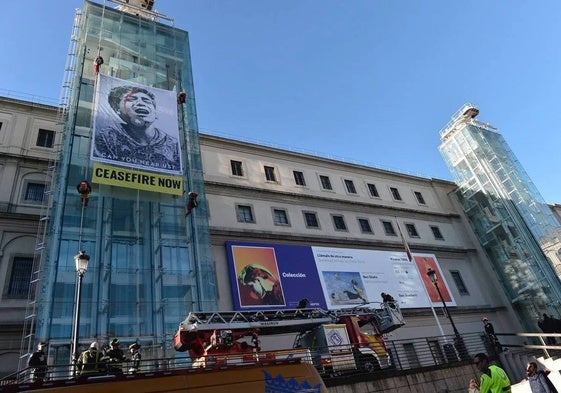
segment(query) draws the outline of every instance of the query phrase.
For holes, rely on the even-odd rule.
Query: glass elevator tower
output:
[[[474,105],[466,104],[454,115],[452,119],[440,133],[441,141],[439,149],[453,175],[458,186],[456,194],[481,244],[489,256],[509,298],[523,323],[531,330],[535,330],[536,318],[544,312],[559,315],[561,298],[561,284],[553,268],[554,261],[548,260],[541,245],[559,234],[560,224],[503,138],[493,126],[475,119],[479,111]]]
[[[83,9],[77,11],[72,35],[70,76],[65,87],[68,94],[59,158],[55,168],[49,214],[41,219],[48,222],[44,246],[38,266],[36,300],[28,316],[36,328],[29,341],[49,340],[49,355],[54,357],[53,362],[63,363],[69,360],[76,292],[76,274],[73,257],[82,249],[92,258],[83,279],[79,334],[80,345],[85,350],[94,339],[102,344],[117,336],[124,344],[139,342],[147,356],[173,356],[172,337],[179,324],[191,310],[209,311],[217,309],[215,277],[210,247],[210,236],[207,218],[188,37],[188,33],[172,26],[172,21],[162,15],[128,6],[121,10],[87,1]],[[96,80],[94,61],[99,55],[104,59],[99,72],[112,77],[151,87],[185,94],[185,103],[178,101],[177,112],[183,169],[179,178],[183,181],[183,196],[93,183],[88,207],[83,207],[76,186],[81,180],[91,180],[94,163],[90,159]],[[189,191],[198,193],[199,206],[186,215]]]

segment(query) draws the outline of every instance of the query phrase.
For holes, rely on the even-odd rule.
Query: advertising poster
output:
[[[444,301],[449,305],[455,305],[451,295],[448,290],[448,286],[437,262],[433,255],[424,255],[416,254],[414,257],[415,262],[422,273],[422,277],[424,284],[428,291],[431,302],[441,304],[441,300],[435,286],[431,281],[429,277],[426,273],[429,267],[430,268],[435,271],[438,281],[437,283]]]
[[[231,281],[235,308],[238,310],[254,308],[262,309],[273,308],[295,308],[302,299],[306,298],[309,302],[309,307],[316,308],[326,308],[314,260],[310,247],[298,246],[272,245],[227,242],[227,247]]]
[[[149,171],[181,175],[183,169],[178,126],[176,92],[146,86],[100,74],[98,74],[94,105],[92,142],[90,156],[91,160],[111,164]]]
[[[409,261],[404,252],[398,252],[354,249],[231,242],[227,242],[228,260],[230,267],[234,304],[237,310],[252,308],[294,308],[303,297],[309,300],[309,307],[329,309],[347,308],[367,304],[375,307],[382,301],[381,292],[391,294],[402,308],[423,308],[431,305],[440,306],[441,302],[434,286],[426,274],[427,266],[437,272],[440,288],[444,299],[449,306],[456,306],[441,271],[436,257],[431,254],[414,254],[414,263]]]

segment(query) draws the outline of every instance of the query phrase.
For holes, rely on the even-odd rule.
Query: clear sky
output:
[[[174,26],[189,31],[200,131],[328,156],[427,177],[451,180],[451,175],[438,151],[439,131],[465,102],[471,102],[480,108],[479,120],[492,124],[500,131],[548,203],[561,203],[561,187],[557,173],[561,165],[560,101],[561,81],[561,3],[557,0],[531,1],[481,0],[408,0],[156,0],[156,10],[174,19]],[[82,0],[12,0],[2,2],[0,13],[0,95],[13,94],[46,97],[58,102],[75,9],[82,7]]]

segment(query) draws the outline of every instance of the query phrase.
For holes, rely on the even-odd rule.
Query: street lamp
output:
[[[86,254],[86,252],[82,250],[78,254],[74,256],[75,263],[77,276],[77,284],[76,291],[74,323],[73,332],[73,345],[72,352],[73,354],[72,361],[74,365],[74,372],[76,375],[76,365],[79,355],[78,351],[79,331],[80,317],[81,295],[82,280],[84,275],[87,270],[88,265],[90,258],[90,256]]]
[[[427,268],[427,274],[430,280],[434,285],[436,289],[441,301],[446,315],[450,321],[452,327],[455,335],[455,343],[458,350],[462,359],[467,359],[468,355],[463,340],[458,331],[451,315],[443,298],[442,294],[438,285],[438,278],[436,272],[430,267]]]

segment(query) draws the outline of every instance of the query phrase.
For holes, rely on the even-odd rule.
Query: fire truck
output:
[[[191,312],[181,324],[174,337],[174,348],[181,352],[188,351],[194,367],[202,367],[251,363],[266,357],[269,361],[297,357],[304,362],[313,363],[315,367],[326,373],[360,369],[369,372],[379,368],[391,367],[391,360],[382,335],[405,325],[401,311],[396,303],[381,303],[379,309],[363,306],[339,310],[305,309],[216,312]],[[294,344],[292,348],[261,352],[261,336],[284,335],[294,333]]]

